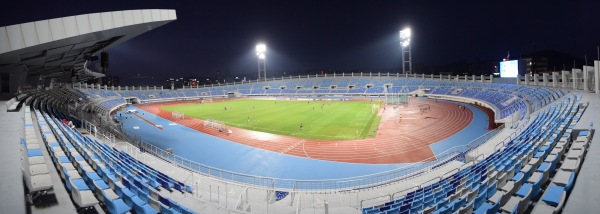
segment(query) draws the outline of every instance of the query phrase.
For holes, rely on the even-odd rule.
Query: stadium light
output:
[[[412,73],[411,67],[412,67],[411,53],[410,40],[411,42],[412,33],[410,28],[405,28],[399,32],[400,42],[402,50],[402,63],[403,73]]]
[[[266,45],[264,44],[258,44],[256,47],[256,49],[257,55],[262,54],[264,54],[266,51]]]
[[[255,50],[256,50],[256,54],[258,58],[258,80],[262,79],[261,78],[261,70],[264,78],[266,82],[266,79],[267,78],[266,71],[266,62],[265,64],[266,58],[266,45],[262,43],[258,43],[260,44],[257,44]]]

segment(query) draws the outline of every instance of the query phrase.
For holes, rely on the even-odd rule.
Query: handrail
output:
[[[445,165],[448,161],[457,160],[463,160],[456,157],[460,156],[471,155],[478,158],[484,154],[478,154],[478,147],[497,134],[505,127],[500,128],[491,131],[470,142],[469,144],[451,148],[444,152],[436,159],[428,159],[421,163],[412,164],[405,167],[372,174],[340,179],[312,180],[300,180],[284,179],[265,177],[242,174],[214,168],[201,164],[192,161],[167,152],[159,148],[147,143],[140,137],[132,133],[125,133],[126,131],[121,131],[124,135],[132,138],[131,143],[142,150],[183,168],[211,177],[242,184],[267,188],[278,188],[283,189],[290,188],[301,191],[306,190],[347,191],[362,190],[391,184],[399,182],[419,176],[436,168]],[[516,137],[516,133],[512,133],[507,137],[509,141]],[[518,133],[526,126],[522,124],[515,129]],[[496,145],[495,149],[500,145],[505,146],[506,140]],[[112,132],[114,128],[107,127]],[[471,83],[467,83],[476,87],[478,86]],[[306,78],[315,78],[310,76],[306,76]],[[303,79],[299,75],[298,79]]]
[[[303,180],[283,179],[248,175],[209,167],[169,153],[157,147],[145,142],[139,136],[124,130],[125,134],[134,136],[136,146],[143,152],[148,152],[160,158],[187,169],[201,174],[228,180],[233,182],[256,186],[262,186],[268,188],[288,189],[294,187],[298,190],[319,190],[323,191],[346,190],[362,190],[383,185],[387,185],[418,176],[433,169],[445,164],[445,161],[456,159],[457,155],[471,150],[477,146],[457,146],[450,149],[438,156],[436,160],[410,165],[402,168],[366,175],[340,179],[310,180]],[[484,135],[497,134],[497,129],[489,132]],[[470,143],[479,145],[478,139],[482,138],[483,136]]]
[[[435,158],[430,158],[422,162],[413,164],[400,168],[366,175],[337,179],[307,180],[284,179],[243,174],[215,168],[201,164],[173,154],[166,151],[146,142],[139,136],[123,129],[124,135],[130,135],[134,141],[134,146],[138,147],[141,151],[149,153],[173,164],[200,174],[226,180],[237,183],[270,189],[293,189],[299,191],[343,191],[362,190],[389,185],[419,176],[456,159],[460,154],[464,154],[477,148],[486,141],[490,139],[502,130],[504,125],[494,129],[465,145],[457,146],[451,148],[440,154]]]

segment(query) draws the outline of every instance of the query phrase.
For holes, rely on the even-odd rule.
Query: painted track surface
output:
[[[229,135],[211,128],[204,127],[202,120],[188,117],[184,119],[175,119],[171,117],[171,113],[161,109],[161,106],[189,104],[196,104],[191,101],[182,101],[152,104],[141,104],[136,107],[169,120],[199,131],[241,144],[284,154],[316,159],[342,162],[378,164],[409,163],[434,160],[435,157],[429,145],[449,137],[462,130],[473,120],[473,112],[467,108],[458,108],[457,104],[439,101],[412,99],[408,105],[399,107],[395,109],[390,107],[383,108],[378,112],[382,117],[376,137],[361,140],[341,141],[311,140],[297,138],[231,127],[233,134]],[[421,114],[419,105],[429,105],[430,109]]]

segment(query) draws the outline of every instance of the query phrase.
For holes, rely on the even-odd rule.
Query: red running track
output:
[[[429,145],[451,136],[465,128],[473,118],[473,112],[467,108],[459,108],[457,104],[439,101],[411,99],[409,104],[394,109],[390,106],[381,109],[379,113],[382,117],[376,137],[361,140],[339,141],[315,140],[304,139],[230,127],[233,133],[229,135],[211,128],[204,127],[202,120],[188,117],[181,119],[173,119],[170,112],[162,110],[160,106],[190,104],[197,103],[192,101],[181,101],[152,104],[142,104],[135,106],[166,119],[205,133],[245,145],[285,154],[316,159],[342,162],[380,164],[409,163],[435,160],[435,157]],[[430,109],[421,114],[419,105],[428,104]]]

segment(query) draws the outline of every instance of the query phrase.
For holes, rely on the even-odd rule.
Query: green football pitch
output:
[[[215,120],[223,123],[228,126],[232,126],[245,129],[310,139],[337,140],[343,140],[362,139],[374,135],[381,119],[377,115],[378,106],[381,102],[373,102],[317,101],[245,100],[232,100],[232,101],[203,104],[188,104],[162,107],[163,110],[182,113],[186,116],[206,120]]]

